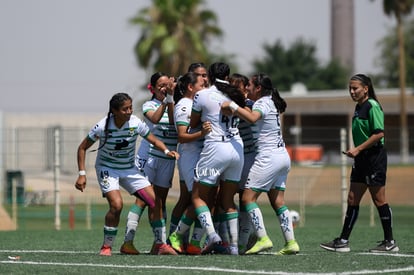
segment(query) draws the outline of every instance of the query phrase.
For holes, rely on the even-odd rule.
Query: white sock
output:
[[[201,240],[205,233],[205,229],[203,227],[199,226],[198,227],[197,224],[194,227],[191,239],[191,243],[195,243],[194,242],[199,244]]]
[[[281,230],[286,242],[291,241],[289,240],[294,240],[294,235],[293,226],[289,211],[287,207],[285,206],[281,207],[283,208],[278,209],[277,214],[280,224]]]
[[[112,247],[114,241],[117,234],[118,228],[116,227],[110,227],[105,225],[104,228],[104,242],[103,244],[107,246]]]
[[[176,228],[177,235],[178,233],[179,235],[183,236],[189,231],[190,227],[190,225],[188,225],[184,222],[180,220]]]
[[[133,242],[138,225],[138,224],[143,211],[143,209],[139,207],[134,204],[128,213],[124,239],[124,242]]]
[[[166,243],[166,231],[165,220],[159,220],[161,221],[156,221],[151,223],[151,224],[153,231],[154,237],[154,241],[157,245],[158,244]]]
[[[205,229],[208,236],[209,236],[214,233],[216,233],[215,230],[212,220],[211,214],[207,206],[201,206],[203,207],[199,207],[194,211],[196,211],[197,217],[200,222],[201,226]]]
[[[247,209],[251,219],[251,221],[256,232],[257,237],[260,238],[267,236],[267,233],[265,227],[263,218],[262,213],[260,209],[256,203],[251,203],[245,207]]]
[[[239,229],[238,222],[238,212],[232,212],[230,213],[226,213],[226,221],[228,230],[229,240],[230,238],[229,242],[231,246],[238,247],[238,227]]]

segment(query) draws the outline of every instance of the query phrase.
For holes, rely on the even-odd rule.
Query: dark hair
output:
[[[190,64],[188,68],[188,72],[193,72],[198,68],[203,67],[201,68],[206,68],[205,64],[201,62],[198,62]]]
[[[249,80],[247,76],[241,74],[235,73],[231,75],[229,79],[230,84],[237,87],[242,83],[244,87],[248,86],[249,82]]]
[[[379,102],[376,96],[373,85],[371,79],[367,75],[361,74],[357,74],[353,76],[352,76],[350,80],[355,80],[361,82],[361,84],[368,87],[368,97],[373,99]]]
[[[211,64],[208,69],[208,76],[212,84],[215,84],[216,80],[216,79],[225,80],[229,77],[230,73],[230,67],[225,63],[221,62],[218,62]]]
[[[161,72],[157,72],[153,74],[150,79],[150,83],[153,90],[154,89],[159,78],[164,77],[162,76],[167,76],[167,75]],[[153,94],[152,99],[156,98],[155,97],[155,94]]]
[[[95,151],[99,150],[106,144],[108,136],[108,132],[109,123],[111,115],[113,112],[113,110],[118,110],[121,108],[125,101],[132,101],[132,98],[126,93],[124,93],[120,92],[113,95],[109,103],[109,111],[108,111],[105,123],[104,134],[105,134],[103,143],[102,143],[98,149],[91,151]]]
[[[226,80],[230,74],[230,69],[227,64],[220,62],[211,64],[208,70],[208,76],[211,84],[215,85],[217,89],[225,94],[232,100],[236,102],[239,106],[244,107],[245,105],[245,98],[241,91],[236,87],[229,84]]]
[[[175,88],[174,95],[174,101],[177,102],[182,98],[183,98],[188,89],[188,85],[195,85],[197,82],[199,74],[193,72],[189,72],[185,74],[184,75],[177,78],[177,84]]]
[[[261,86],[262,88],[262,92],[261,90],[262,95],[270,95],[272,96],[272,100],[274,103],[277,109],[281,114],[285,112],[287,105],[286,101],[281,97],[279,91],[275,88],[274,88],[271,80],[270,77],[262,73],[258,73],[260,74],[254,75],[252,77],[252,82],[254,86]]]

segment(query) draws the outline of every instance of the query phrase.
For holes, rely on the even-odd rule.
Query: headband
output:
[[[230,85],[229,84],[229,82],[224,80],[218,79],[215,80],[215,81],[221,83]]]

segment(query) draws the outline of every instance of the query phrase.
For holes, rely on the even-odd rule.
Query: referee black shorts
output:
[[[387,154],[386,149],[382,146],[378,146],[363,151],[355,157],[350,178],[350,182],[361,182],[366,184],[369,186],[384,186],[386,182],[387,160]]]

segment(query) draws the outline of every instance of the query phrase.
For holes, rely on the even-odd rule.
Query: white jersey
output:
[[[145,115],[145,113],[151,110],[155,111],[158,107],[156,106],[160,106],[161,102],[156,99],[151,99],[153,100],[147,101],[145,102],[142,107],[143,112],[144,116],[144,121],[148,126],[150,130],[151,132],[153,128],[153,124]],[[137,153],[137,162],[140,158],[141,160],[142,161],[146,161],[148,158],[150,144],[146,139],[142,139]]]
[[[201,122],[209,121],[211,124],[212,131],[205,136],[205,143],[215,141],[227,141],[234,138],[240,139],[238,127],[239,122],[239,118],[236,116],[225,116],[221,111],[221,104],[226,101],[230,101],[231,100],[227,97],[213,85],[210,88],[204,89],[196,93],[193,104],[192,111],[201,114]]]
[[[174,126],[169,124],[168,109],[166,108],[160,121],[156,124],[152,124],[151,132],[160,140],[166,145],[169,150],[176,150],[177,142],[177,133]],[[143,104],[143,111],[144,115],[149,111],[156,111],[161,104],[160,100],[154,99]],[[152,145],[150,145],[148,155],[166,159],[175,159],[173,158],[167,157],[164,153],[157,149]],[[149,121],[146,117],[145,120]]]
[[[177,162],[178,165],[180,181],[184,181],[187,187],[187,190],[191,192],[193,187],[194,179],[194,170],[198,160],[199,160],[200,154],[203,147],[204,138],[201,138],[192,142],[178,144],[178,153],[181,155]],[[174,120],[178,132],[178,127],[181,126],[189,127],[193,100],[189,98],[184,97],[178,101],[179,102],[175,105],[174,114]],[[201,126],[196,128],[188,128],[188,133],[193,133],[201,130]]]
[[[205,136],[204,146],[195,170],[195,181],[215,187],[218,183],[218,179],[231,182],[239,183],[244,161],[243,148],[243,144],[239,134],[238,128],[239,118],[234,116],[225,116],[221,111],[221,104],[226,101],[231,101],[225,95],[214,86],[200,91],[195,96],[192,111],[201,114],[201,122],[209,121],[211,124],[212,131]]]
[[[115,124],[113,115],[111,114],[109,121],[106,142],[105,141],[105,130],[106,118],[104,118],[93,127],[88,134],[89,139],[94,142],[99,139],[99,148],[105,142],[102,148],[99,149],[96,160],[95,167],[106,167],[114,169],[129,169],[134,167],[134,163],[136,147],[136,142],[138,135],[145,137],[151,132],[148,127],[144,122],[134,115],[131,115],[130,120],[125,123],[120,129]]]
[[[271,96],[264,96],[257,100],[253,106],[253,111],[257,111],[261,113],[261,118],[256,123],[258,129],[259,135],[257,141],[258,151],[273,150],[277,148],[284,147],[284,143],[280,126],[280,115],[273,102]]]
[[[257,148],[256,143],[258,135],[258,131],[257,126],[256,124],[252,124],[240,118],[240,122],[238,127],[240,135],[243,141],[244,150],[244,154],[255,153]],[[246,107],[252,109],[254,103],[255,102],[247,98],[246,103]]]
[[[280,125],[280,115],[273,102],[271,96],[265,96],[257,100],[253,106],[253,111],[257,111],[261,113],[261,118],[256,122],[259,132],[257,143],[258,148],[254,163],[250,169],[245,187],[249,189],[258,190],[262,192],[268,192],[270,189],[285,190],[287,177],[290,170],[290,159],[283,141]]]
[[[180,126],[184,126],[189,127],[190,123],[191,112],[193,103],[192,99],[184,97],[184,98],[180,99],[175,106],[174,111],[174,120],[176,129]],[[200,138],[199,140],[193,142],[181,144],[179,145],[181,149],[185,151],[190,150],[195,150],[199,152],[203,146],[204,138]],[[201,125],[196,128],[189,128],[187,132],[191,134],[201,130]]]

